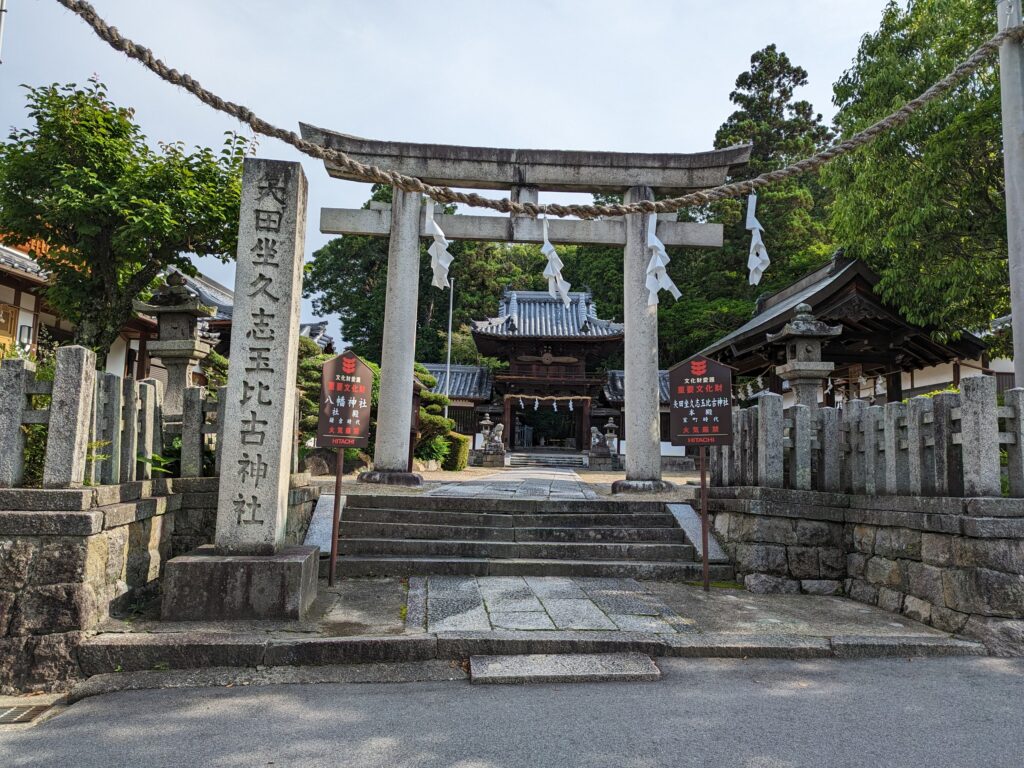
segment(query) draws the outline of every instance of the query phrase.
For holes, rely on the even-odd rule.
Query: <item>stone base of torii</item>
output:
[[[428,183],[453,187],[509,190],[513,201],[536,202],[541,191],[561,192],[620,193],[627,202],[655,199],[655,195],[685,192],[722,184],[732,170],[749,161],[749,145],[695,154],[655,154],[509,149],[432,145],[366,140],[302,124],[302,138],[345,152],[357,161],[421,178]],[[408,471],[411,407],[420,265],[420,240],[428,237],[422,195],[394,189],[392,205],[358,209],[321,209],[320,230],[328,234],[385,236],[390,238],[374,471],[359,478],[366,482],[412,484],[420,479]],[[598,244],[624,247],[625,392],[626,478],[613,486],[614,492],[653,492],[669,487],[661,478],[659,410],[657,305],[649,305],[646,281],[650,252],[647,244],[648,214],[633,214],[623,217],[598,220],[550,220],[547,230],[552,244]],[[502,217],[431,213],[448,240],[543,242],[542,222],[523,216]],[[724,232],[720,224],[677,222],[672,215],[662,215],[655,226],[658,238],[667,246],[714,248],[722,246]],[[325,162],[329,175],[350,179],[344,168]]]

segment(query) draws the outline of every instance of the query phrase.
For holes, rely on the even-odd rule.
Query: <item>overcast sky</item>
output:
[[[360,136],[396,140],[509,147],[664,152],[689,152],[710,149],[717,128],[733,109],[727,98],[737,75],[748,68],[751,53],[773,42],[809,72],[810,84],[798,94],[831,120],[831,84],[850,64],[862,35],[876,28],[887,0],[646,0],[637,3],[606,0],[520,0],[516,3],[389,0],[174,0],[92,0],[107,22],[223,97],[246,105],[271,122],[294,130],[300,120]],[[150,139],[219,146],[224,131],[250,130],[165,83],[97,38],[86,24],[52,0],[10,0],[0,68],[0,127],[26,124],[22,83],[82,82],[94,74],[107,84],[114,102],[135,107],[137,119]],[[310,186],[307,257],[329,239],[317,231],[320,207],[359,207],[369,196],[369,185],[330,179],[321,164],[276,141],[262,138],[258,156],[303,161]],[[201,258],[199,268],[231,288],[234,267]],[[306,301],[302,319],[313,319],[312,306]],[[585,276],[566,275],[571,282],[585,282]],[[337,336],[337,318],[328,318]]]

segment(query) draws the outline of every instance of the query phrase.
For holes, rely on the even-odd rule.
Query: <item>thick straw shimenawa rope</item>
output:
[[[62,5],[82,18],[98,36],[114,48],[137,60],[165,81],[185,89],[210,107],[234,117],[247,125],[256,133],[279,139],[309,156],[335,164],[362,181],[391,185],[407,191],[421,193],[441,203],[457,203],[535,217],[542,214],[561,217],[574,216],[586,219],[635,213],[674,212],[680,209],[744,195],[776,182],[816,170],[828,162],[866,145],[883,133],[905,123],[925,106],[944,95],[959,83],[974,73],[1009,39],[1024,41],[1024,25],[1001,31],[980,46],[948,75],[899,109],[861,132],[812,156],[784,168],[765,173],[755,178],[719,186],[660,201],[640,201],[628,204],[559,205],[512,202],[509,198],[491,199],[475,193],[459,192],[448,187],[428,185],[420,179],[359,162],[342,152],[303,139],[296,133],[276,126],[258,117],[249,108],[223,99],[204,88],[193,78],[167,66],[148,49],[123,36],[101,18],[91,4],[82,0],[56,0]]]

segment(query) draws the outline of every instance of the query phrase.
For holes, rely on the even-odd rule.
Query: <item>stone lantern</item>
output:
[[[198,318],[214,316],[214,308],[202,305],[196,295],[186,287],[184,278],[180,273],[172,272],[168,277],[165,285],[156,291],[149,302],[134,301],[134,309],[138,312],[156,317],[158,322],[158,340],[149,342],[148,348],[152,356],[160,358],[168,373],[168,379],[163,402],[163,412],[166,420],[180,421],[182,417],[184,394],[185,389],[192,385],[192,371],[211,351],[212,343],[199,337]]]
[[[789,382],[796,398],[796,404],[805,405],[811,408],[818,408],[818,394],[822,381],[832,373],[835,367],[834,363],[821,361],[823,342],[842,334],[842,325],[830,326],[812,316],[810,304],[802,303],[797,306],[795,316],[779,333],[766,335],[769,342],[785,348],[786,364],[776,367],[776,374],[782,379]]]

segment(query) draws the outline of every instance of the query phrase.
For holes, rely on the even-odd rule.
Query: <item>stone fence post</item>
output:
[[[963,473],[961,469],[961,456],[954,443],[953,415],[960,406],[961,395],[952,393],[943,393],[933,397],[933,454],[935,466],[937,495],[954,497],[963,495]]]
[[[864,493],[865,485],[865,468],[866,464],[862,429],[867,405],[862,399],[848,401],[842,411],[842,425],[846,435],[844,457],[841,471],[840,488],[842,492],[855,494]]]
[[[48,435],[44,463],[43,488],[66,488],[83,484],[91,423],[91,414],[96,376],[96,353],[81,346],[66,346],[57,349],[55,375],[51,400]]]
[[[123,422],[121,438],[120,483],[132,482],[136,480],[137,462],[139,439],[140,393],[138,382],[133,378],[127,377],[122,381]]]
[[[909,441],[904,437],[905,425],[908,416],[906,404],[899,402],[889,402],[884,407],[885,490],[888,495],[906,495],[909,488]]]
[[[782,488],[784,479],[783,462],[783,431],[784,427],[783,410],[783,399],[781,395],[770,393],[759,398],[756,426],[757,434],[757,452],[758,484],[764,487]]]
[[[35,378],[35,363],[24,360],[4,360],[0,365],[0,487],[17,487],[22,483],[24,474],[24,454],[25,444],[24,433],[21,428],[22,416],[28,405],[26,382]]]
[[[818,436],[818,490],[829,492],[839,492],[841,487],[841,471],[844,457],[840,421],[840,412],[835,408],[822,408],[817,411],[816,417],[819,425]]]
[[[810,406],[797,404],[793,406],[790,410],[793,425],[791,435],[790,487],[799,490],[810,490],[812,482],[812,461],[811,446],[813,433],[812,428],[812,412]]]
[[[964,378],[961,383],[960,428],[960,440],[963,469],[964,494],[968,497],[1001,496],[999,435],[995,377],[982,375]]]
[[[202,387],[190,387],[185,389],[183,401],[181,436],[180,476],[184,478],[202,477],[202,460],[204,441],[203,429],[205,418],[203,405],[206,397],[206,389]]]
[[[934,495],[936,488],[934,454],[934,406],[932,398],[924,397],[914,397],[909,402],[907,413],[908,489],[909,495]]]
[[[1024,497],[1024,388],[1013,388],[1004,393],[1004,405],[1013,410],[1013,415],[1006,419],[1008,436],[1010,441],[1006,447],[1008,459],[1008,476],[1011,496],[1017,498]]]

